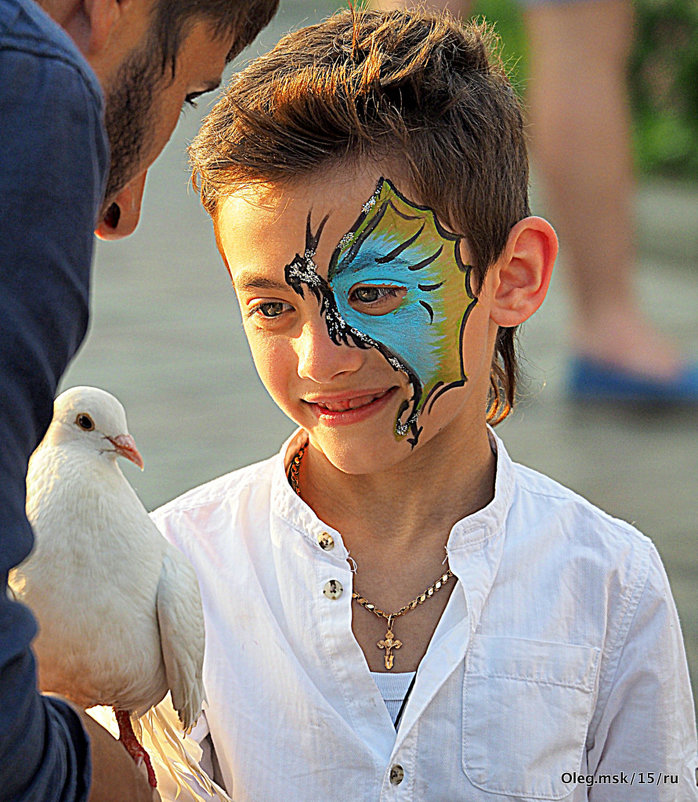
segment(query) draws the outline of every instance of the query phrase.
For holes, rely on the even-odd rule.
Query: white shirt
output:
[[[275,457],[219,478],[176,499],[154,513],[156,524],[193,562],[201,587],[207,634],[204,676],[208,704],[205,714],[227,789],[236,802],[321,802],[538,800],[684,802],[697,800],[695,718],[680,627],[665,573],[653,544],[630,525],[614,519],[545,476],[511,462],[499,439],[495,496],[488,506],[454,525],[447,543],[449,566],[458,580],[421,664],[397,732],[351,629],[352,573],[341,534],[323,523],[288,485],[285,468],[305,436],[298,431]]]

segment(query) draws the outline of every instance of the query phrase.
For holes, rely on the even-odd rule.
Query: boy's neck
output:
[[[377,473],[354,476],[339,471],[320,453],[309,448],[304,456],[300,477],[301,495],[321,520],[341,533],[347,547],[353,555],[364,552],[412,555],[445,547],[452,526],[458,521],[486,506],[493,498],[496,463],[484,422],[476,429],[454,439],[453,432],[437,435],[393,468]]]

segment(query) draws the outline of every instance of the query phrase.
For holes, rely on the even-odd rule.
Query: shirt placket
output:
[[[351,628],[353,575],[340,534],[329,528],[320,528],[309,533],[316,545],[314,552],[314,584],[312,594],[320,648],[328,670],[334,677],[337,690],[343,701],[349,725],[373,756],[381,776],[394,745],[395,731],[387,709],[371,676],[362,651]]]

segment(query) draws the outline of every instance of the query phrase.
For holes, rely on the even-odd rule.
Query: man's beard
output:
[[[121,66],[114,80],[106,93],[105,114],[105,125],[110,145],[111,161],[105,193],[104,214],[119,192],[138,174],[143,153],[147,151],[148,138],[156,122],[154,118],[153,101],[157,85],[163,78],[158,48],[147,45],[140,50],[131,54]]]

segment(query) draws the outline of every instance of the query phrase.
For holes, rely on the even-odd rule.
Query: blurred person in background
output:
[[[686,363],[675,346],[659,332],[643,311],[635,282],[636,253],[633,208],[634,180],[626,67],[633,36],[634,18],[631,0],[520,0],[530,47],[530,78],[527,101],[532,147],[549,197],[552,221],[558,232],[567,270],[572,306],[570,329],[572,353],[567,390],[571,399],[634,403],[655,402],[694,404],[698,402],[698,364]],[[473,9],[470,0],[429,0],[429,5],[466,17]],[[374,0],[374,6],[387,9],[411,5],[407,0]]]
[[[156,797],[121,745],[87,716],[61,700],[37,693],[34,657],[29,646],[37,627],[28,609],[7,598],[7,572],[28,556],[34,539],[24,511],[27,461],[47,430],[58,382],[86,334],[94,228],[105,239],[129,235],[137,225],[147,169],[167,142],[184,104],[219,85],[225,64],[256,36],[274,14],[277,0],[71,0],[0,0],[0,276],[0,545],[2,583],[0,599],[0,786],[3,800],[67,801],[88,799],[137,802]]]

